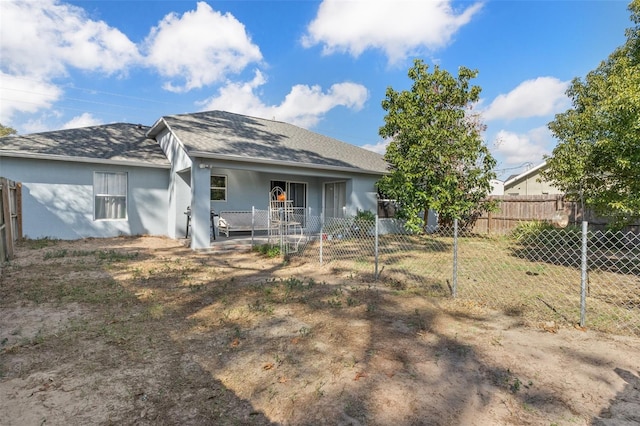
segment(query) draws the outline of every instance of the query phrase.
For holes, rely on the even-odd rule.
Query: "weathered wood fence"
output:
[[[517,227],[520,222],[531,221],[545,221],[550,222],[557,212],[564,212],[568,218],[568,224],[577,225],[584,221],[588,221],[591,229],[605,229],[608,223],[608,219],[598,217],[588,209],[584,213],[578,202],[567,201],[561,193],[554,195],[492,196],[490,198],[498,201],[498,211],[485,213],[476,220],[471,231],[476,233],[493,234],[505,234]],[[640,228],[639,224],[635,224],[628,227],[628,231],[638,232]]]
[[[22,199],[21,184],[2,177],[0,177],[0,265],[13,258],[15,242],[22,237]]]
[[[523,221],[542,220],[550,220],[558,210],[572,209],[575,207],[569,203],[563,202],[563,195],[510,196],[491,196],[490,199],[498,201],[498,210],[493,212],[486,212],[477,219],[473,227],[473,232],[488,234],[505,234],[517,227],[519,223]]]

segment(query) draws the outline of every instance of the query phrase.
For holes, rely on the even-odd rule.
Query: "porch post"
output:
[[[191,202],[191,249],[203,249],[210,248],[210,225],[211,218],[210,209],[210,169],[208,164],[203,163],[196,158],[192,165],[191,178],[191,193],[192,197]]]

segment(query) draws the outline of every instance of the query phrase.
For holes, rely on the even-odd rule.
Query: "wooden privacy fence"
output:
[[[489,198],[498,201],[498,210],[493,212],[486,212],[478,218],[473,226],[472,231],[477,233],[494,234],[505,234],[517,227],[520,222],[527,221],[550,221],[557,211],[564,211],[569,217],[569,223],[575,223],[577,218],[580,214],[576,203],[565,201],[562,194],[553,195],[492,196]]]
[[[556,212],[563,212],[568,219],[568,224],[577,225],[584,221],[588,222],[591,230],[605,230],[610,222],[607,218],[598,217],[589,208],[583,212],[578,202],[565,200],[563,193],[551,195],[492,196],[489,198],[498,201],[498,210],[493,212],[486,212],[476,220],[469,230],[476,233],[485,234],[505,234],[517,227],[519,223],[527,221],[542,221],[551,222]],[[625,231],[640,233],[640,223],[634,223],[625,227]]]
[[[2,177],[0,177],[0,265],[14,257],[14,243],[22,237],[22,201],[21,184]]]

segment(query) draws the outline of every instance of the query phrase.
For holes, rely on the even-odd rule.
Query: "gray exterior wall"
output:
[[[286,181],[307,184],[307,208],[311,208],[311,215],[320,215],[323,209],[324,193],[324,182],[347,181],[347,213],[355,215],[358,209],[363,210],[377,211],[377,193],[374,185],[379,177],[367,175],[342,173],[328,173],[316,170],[303,171],[299,170],[273,170],[266,168],[259,171],[232,169],[228,167],[215,167],[210,168],[210,174],[227,176],[227,202],[214,201],[210,203],[210,207],[217,211],[249,210],[253,207],[263,210],[268,210],[270,181]]]
[[[225,168],[211,169],[211,175],[222,175],[227,176],[227,202],[217,201],[211,202],[211,208],[217,211],[249,210],[253,207],[262,210],[268,210],[269,204],[270,181],[287,181],[307,184],[307,207],[311,207],[316,214],[320,213],[322,198],[320,181],[317,177],[296,175],[283,173],[259,172],[248,170],[237,170]]]
[[[22,191],[23,235],[29,238],[42,238],[75,239],[91,237],[112,237],[122,235],[167,235],[167,225],[169,169],[104,164],[5,157],[0,157],[0,175],[23,184]],[[112,172],[127,172],[127,220],[94,220],[94,204],[93,175],[95,171]]]
[[[184,237],[186,231],[186,217],[184,213],[191,202],[191,170],[192,162],[182,147],[173,134],[166,130],[155,138],[171,163],[171,168],[168,187],[169,204],[167,210],[167,233],[170,238]]]
[[[377,211],[377,191],[375,187],[375,184],[379,178],[378,176],[374,176],[362,175],[352,181],[351,191],[349,191],[349,185],[347,185],[347,198],[348,202],[347,207],[347,214],[351,215],[355,215],[358,210],[367,210],[375,214]]]

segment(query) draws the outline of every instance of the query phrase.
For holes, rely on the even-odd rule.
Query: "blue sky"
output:
[[[557,144],[545,125],[571,104],[564,93],[573,77],[583,77],[625,41],[624,30],[631,25],[626,1],[393,1],[389,0],[259,1],[18,1],[0,0],[0,123],[15,128],[20,134],[117,122],[152,124],[163,115],[218,109],[293,123],[340,140],[383,153],[385,142],[377,135],[385,114],[380,105],[388,86],[400,91],[411,87],[407,72],[416,57],[456,74],[460,65],[480,71],[473,83],[482,87],[481,102],[476,107],[488,129],[483,137],[498,161],[498,176],[504,178],[539,163]]]

